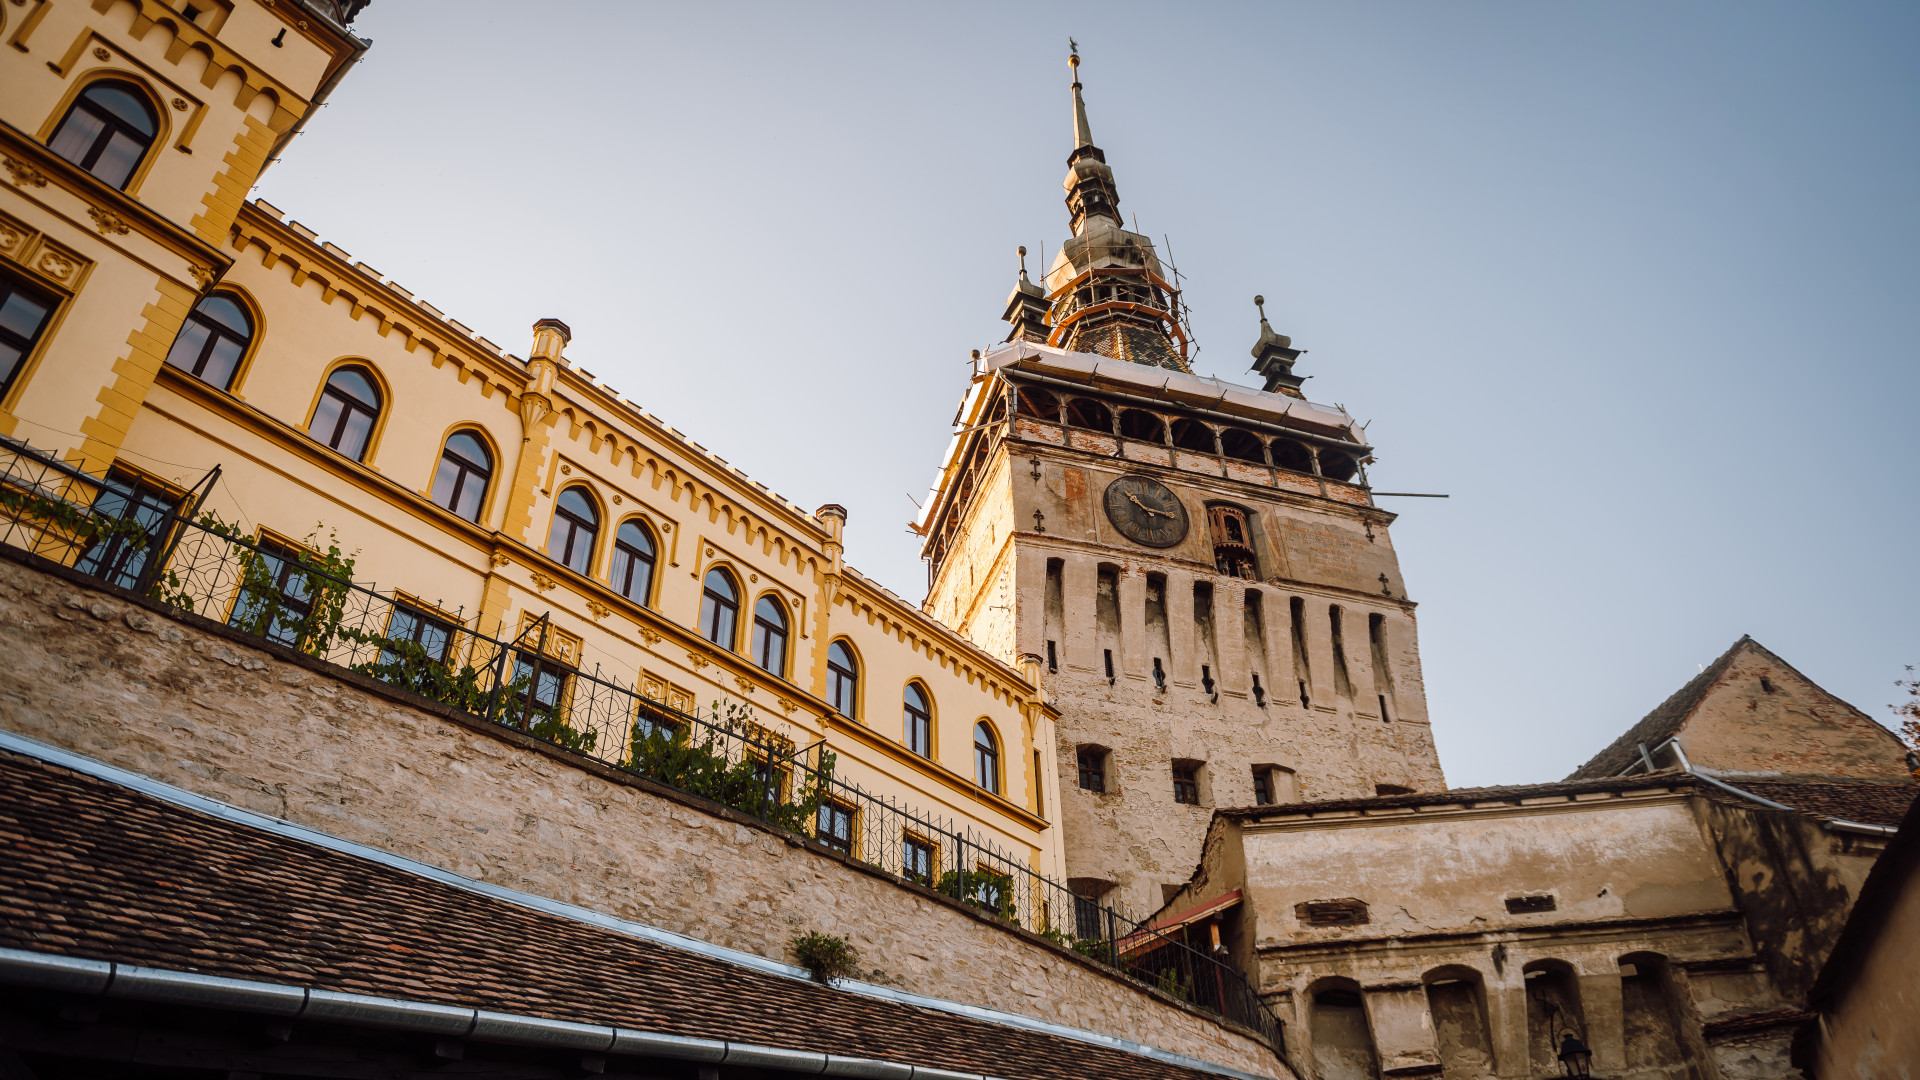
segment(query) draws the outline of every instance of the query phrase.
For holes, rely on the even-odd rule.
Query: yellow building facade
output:
[[[568,362],[566,324],[542,319],[523,360],[482,337],[246,191],[367,46],[346,26],[361,5],[350,0],[10,0],[0,4],[0,305],[0,433],[23,461],[39,453],[106,482],[91,497],[155,514],[186,506],[235,528],[238,573],[280,572],[278,601],[313,604],[281,571],[339,548],[377,592],[351,593],[347,621],[413,644],[450,669],[488,664],[483,642],[517,641],[539,659],[521,696],[560,717],[588,716],[587,696],[632,693],[667,710],[598,704],[595,756],[621,764],[644,717],[730,711],[765,745],[833,753],[836,778],[871,798],[819,810],[822,836],[852,856],[926,879],[974,864],[951,840],[855,820],[868,804],[897,806],[1042,877],[1063,880],[1051,713],[1024,674],[843,563],[844,509],[796,507]],[[247,579],[172,583],[201,615],[238,624],[249,611]],[[84,543],[67,551],[67,562],[92,558]]]

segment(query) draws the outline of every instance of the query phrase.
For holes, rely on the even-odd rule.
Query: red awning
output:
[[[1178,932],[1188,925],[1208,918],[1241,902],[1243,892],[1238,889],[1174,915],[1162,917],[1116,942],[1117,949],[1122,955],[1166,941],[1178,940]]]

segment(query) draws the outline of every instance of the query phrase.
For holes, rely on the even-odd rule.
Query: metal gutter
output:
[[[1674,736],[1655,748],[1655,752],[1672,747],[1683,772],[1739,797],[1768,808],[1818,816],[1828,830],[1874,836],[1891,836],[1898,831],[1897,827],[1884,826],[1848,821],[1778,803],[1725,782],[1692,766],[1678,737]]]
[[[0,981],[38,988],[168,1004],[234,1009],[290,1018],[373,1027],[492,1042],[713,1063],[727,1063],[805,1073],[893,1080],[994,1080],[984,1074],[956,1072],[890,1061],[695,1038],[602,1025],[582,1024],[533,1016],[305,988],[19,950],[0,947]]]
[[[809,972],[797,966],[589,909],[462,876],[434,866],[287,821],[247,811],[1,728],[0,749],[52,764],[227,822],[364,860],[468,892],[676,950],[799,981],[813,981]],[[1168,1064],[1239,1080],[1274,1080],[1274,1075],[1258,1074],[1138,1042],[1010,1012],[852,980],[835,980],[834,988],[866,997],[910,1005],[991,1024],[1099,1046]],[[355,1003],[392,1001],[355,995],[337,995],[341,1000]],[[447,1007],[421,1003],[398,1002],[407,1009],[443,1009]],[[944,1074],[923,1069],[914,1075],[939,1080]],[[330,994],[326,991],[305,991],[310,994]]]

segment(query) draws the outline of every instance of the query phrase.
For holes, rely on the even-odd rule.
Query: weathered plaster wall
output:
[[[1199,870],[1174,905],[1183,909],[1240,888],[1245,900],[1232,912],[1254,927],[1258,990],[1290,1025],[1289,1050],[1298,1069],[1324,1056],[1313,1042],[1327,1026],[1318,1017],[1329,987],[1357,986],[1381,1066],[1421,1075],[1514,1077],[1558,1072],[1547,1046],[1571,1028],[1594,1050],[1594,1075],[1663,1080],[1711,1069],[1723,1080],[1791,1076],[1785,1058],[1796,1015],[1883,840],[1828,831],[1816,819],[1720,799],[1701,782],[1677,778],[1671,782],[1453,804],[1279,809],[1263,819],[1220,818],[1214,823]],[[1311,926],[1302,905],[1348,898],[1367,904],[1364,922]],[[1507,901],[1550,896],[1552,909],[1512,911]],[[1483,1040],[1470,1030],[1475,1006],[1485,1013]],[[1477,1065],[1482,1041],[1492,1063]]]
[[[1863,949],[1849,986],[1823,1017],[1812,1074],[1820,1080],[1914,1080],[1920,1073],[1920,994],[1920,909],[1920,874],[1907,874],[1868,949]]]
[[[9,658],[0,677],[0,721],[6,728],[241,807],[284,818],[468,875],[761,954],[785,958],[789,938],[811,927],[849,935],[861,950],[870,979],[929,994],[1055,1020],[1279,1077],[1288,1073],[1258,1040],[932,894],[857,867],[724,812],[717,813],[494,727],[406,705],[370,687],[50,575],[0,560],[0,646]]]
[[[1708,803],[1706,811],[1737,902],[1751,925],[1756,946],[1770,973],[1796,1006],[1804,1005],[1804,993],[1828,957],[1868,871],[1884,846],[1882,841],[1826,832],[1814,821],[1798,814]]]
[[[1662,918],[1698,912],[1727,911],[1734,905],[1727,881],[1687,797],[1662,795],[1630,800],[1603,793],[1576,801],[1563,796],[1539,800],[1539,806],[1453,814],[1424,813],[1317,815],[1313,820],[1281,819],[1285,824],[1247,826],[1244,842],[1249,894],[1260,919],[1258,937],[1261,945],[1298,944],[1419,933],[1549,925],[1571,921]],[[1358,927],[1325,928],[1305,926],[1294,914],[1299,902],[1355,897],[1369,904],[1370,923]],[[1555,910],[1526,914],[1509,913],[1508,898],[1538,895],[1554,897]]]

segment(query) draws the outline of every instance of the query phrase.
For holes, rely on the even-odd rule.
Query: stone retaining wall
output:
[[[372,682],[215,627],[0,556],[0,726],[191,791],[467,875],[785,961],[791,937],[811,929],[844,934],[859,947],[868,981],[1121,1037],[1264,1075],[1293,1076],[1263,1040],[933,892],[905,884],[714,805],[688,798],[503,729],[406,698]]]

